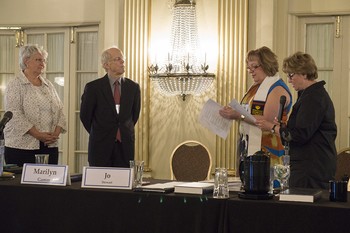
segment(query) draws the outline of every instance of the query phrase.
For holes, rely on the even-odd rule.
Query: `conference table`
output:
[[[239,198],[237,192],[230,192],[230,199],[214,199],[211,194],[203,195],[145,192],[137,192],[130,190],[100,189],[82,188],[80,181],[74,182],[69,186],[56,186],[21,184],[19,175],[14,179],[0,181],[1,219],[1,233],[81,233],[168,233],[219,233],[290,232],[350,232],[350,202],[329,202],[328,197],[328,191],[325,190],[321,199],[313,203],[289,202],[281,202],[276,198],[269,200],[252,200]]]

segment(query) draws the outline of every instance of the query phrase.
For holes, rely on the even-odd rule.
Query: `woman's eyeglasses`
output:
[[[294,73],[288,73],[286,74],[288,79],[291,80],[292,80],[294,75],[296,74]]]
[[[249,71],[253,72],[262,65],[259,65],[261,64],[257,65],[247,66],[247,70],[249,73]]]

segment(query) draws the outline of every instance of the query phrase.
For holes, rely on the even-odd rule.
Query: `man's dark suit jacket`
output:
[[[90,166],[111,166],[110,161],[112,154],[118,128],[120,128],[123,152],[123,161],[125,161],[125,166],[129,166],[129,160],[134,160],[135,131],[134,126],[139,118],[140,108],[140,88],[137,83],[127,78],[121,78],[121,89],[120,110],[118,115],[116,109],[109,79],[107,73],[104,77],[90,82],[86,84],[84,92],[81,98],[80,118],[85,128],[89,133],[88,158]]]

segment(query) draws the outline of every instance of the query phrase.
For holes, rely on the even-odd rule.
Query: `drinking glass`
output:
[[[133,187],[134,187],[138,188],[142,186],[143,177],[144,161],[140,161],[132,160],[130,162],[130,168],[133,168],[134,170],[134,174]]]
[[[275,179],[276,179],[280,182],[281,190],[282,191],[286,190],[289,186],[290,169],[290,165],[289,165],[278,164],[274,165],[274,175]]]
[[[225,168],[216,168],[215,171],[214,184],[213,197],[216,198],[221,198],[221,199],[225,198],[229,198],[228,178],[227,169]]]
[[[36,164],[48,164],[49,162],[49,154],[35,154],[35,158]]]

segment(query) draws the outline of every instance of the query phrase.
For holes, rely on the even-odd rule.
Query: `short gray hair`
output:
[[[108,49],[104,51],[103,52],[101,56],[101,64],[103,65],[109,61],[112,57],[113,56],[109,53],[109,49]]]
[[[101,59],[101,64],[103,65],[109,61],[111,58],[112,60],[112,55],[110,54],[110,50],[114,48],[118,50],[121,50],[116,46],[112,46],[108,48],[102,52]]]
[[[48,56],[48,55],[47,51],[43,49],[43,47],[36,44],[27,44],[29,45],[22,46],[19,51],[19,63],[21,70],[25,70],[27,67],[25,63],[26,60],[30,58],[33,54],[37,53],[41,54],[44,58],[46,60]]]

